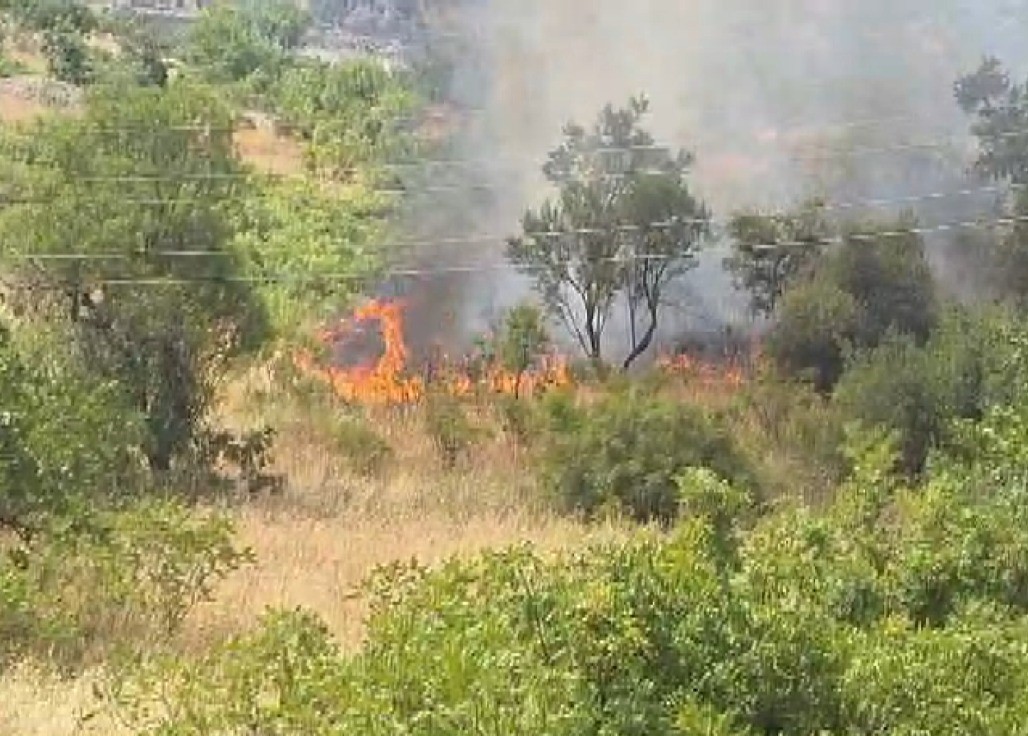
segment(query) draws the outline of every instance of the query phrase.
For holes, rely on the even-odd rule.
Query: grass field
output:
[[[272,420],[282,429],[274,453],[274,469],[288,480],[283,494],[253,502],[233,511],[240,543],[253,549],[257,563],[240,570],[222,583],[211,602],[199,606],[187,621],[179,645],[193,652],[250,627],[267,607],[305,607],[321,616],[344,647],[352,651],[362,643],[365,608],[361,597],[353,595],[361,581],[379,565],[415,560],[427,564],[529,541],[542,550],[568,549],[624,533],[616,522],[588,525],[549,512],[520,464],[525,461],[501,432],[486,438],[458,469],[444,470],[422,424],[421,411],[381,411],[369,421],[394,449],[395,458],[382,472],[370,477],[353,474],[344,456],[325,439],[326,422],[332,421],[332,409],[307,411],[279,403],[268,413],[255,405],[249,393],[234,386],[221,410],[230,425],[244,426]],[[95,671],[66,682],[26,664],[0,677],[0,733],[4,736],[69,736],[88,733],[116,736],[126,732],[102,712],[82,724],[81,717],[97,708],[92,686],[102,674]]]

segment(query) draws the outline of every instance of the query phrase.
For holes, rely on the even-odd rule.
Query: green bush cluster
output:
[[[934,280],[925,254],[924,243],[913,222],[901,217],[898,221],[861,226],[856,223],[849,224],[850,232],[842,237],[842,244],[821,254],[803,279],[794,280],[781,298],[775,313],[776,321],[768,338],[768,353],[785,372],[810,379],[819,390],[829,392],[843,374],[848,349],[874,349],[890,332],[908,336],[919,344],[926,341],[937,323],[939,307]]]
[[[1019,381],[1016,374],[1024,364],[1017,350],[1017,337],[1005,327],[1016,323],[1016,318],[986,311],[977,313],[954,309],[943,316],[939,326],[922,346],[912,338],[892,331],[877,347],[854,354],[836,390],[834,400],[843,416],[872,427],[884,427],[896,433],[901,449],[900,461],[905,472],[916,475],[921,472],[931,450],[947,442],[955,419],[979,420],[989,408],[1015,400]]]
[[[678,477],[687,468],[697,466],[710,468],[723,478],[744,484],[748,484],[748,466],[722,422],[697,407],[670,401],[640,387],[615,390],[591,404],[580,406],[564,394],[554,394],[548,403],[548,432],[539,471],[547,488],[566,510],[592,515],[611,506],[638,521],[672,522],[679,514]]]
[[[908,489],[893,474],[894,446],[873,438],[853,449],[853,473],[825,513],[789,507],[758,519],[749,514],[748,494],[702,469],[683,472],[677,486],[691,517],[666,535],[641,532],[629,542],[602,545],[552,560],[521,547],[431,569],[398,564],[381,570],[366,583],[372,609],[367,644],[357,655],[343,655],[318,620],[298,612],[271,612],[259,628],[200,658],[156,658],[122,671],[111,690],[112,700],[139,719],[140,732],[176,736],[231,733],[247,727],[255,732],[455,734],[486,731],[509,734],[904,734],[1010,734],[1028,728],[1028,527],[1023,484],[1001,483],[984,490],[974,479],[1023,461],[1008,451],[1011,434],[1023,438],[1025,421],[995,414],[974,462],[943,456],[921,490]],[[150,708],[156,701],[167,705],[159,715]]]
[[[9,548],[0,559],[0,669],[9,661],[32,654],[62,668],[73,669],[97,657],[109,655],[123,647],[158,646],[174,637],[186,613],[197,603],[209,598],[214,584],[250,559],[249,552],[235,548],[233,526],[222,516],[197,517],[191,510],[173,501],[149,500],[98,511],[87,506],[78,507],[74,516],[53,518],[30,542]]]

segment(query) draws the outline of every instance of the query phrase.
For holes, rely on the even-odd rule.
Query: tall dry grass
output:
[[[544,550],[565,549],[623,533],[616,521],[592,526],[553,513],[536,486],[527,456],[483,408],[470,407],[471,421],[482,433],[455,468],[447,468],[426,429],[424,407],[371,411],[362,421],[391,447],[392,455],[378,472],[359,474],[338,446],[332,429],[344,411],[322,394],[302,402],[282,400],[269,374],[257,370],[228,386],[219,408],[222,419],[239,430],[270,424],[279,430],[273,452],[273,471],[287,479],[283,492],[246,505],[235,513],[241,541],[255,551],[257,562],[225,581],[214,602],[200,607],[188,623],[187,638],[194,647],[249,626],[268,606],[303,606],[320,614],[345,646],[358,647],[363,632],[364,602],[353,593],[376,566],[412,559],[430,565],[452,557],[529,541]]]
[[[331,429],[341,410],[326,401],[287,400],[259,370],[228,385],[218,410],[221,422],[241,429],[269,423],[280,429],[273,450],[273,471],[287,479],[282,493],[256,499],[232,508],[241,544],[251,547],[257,560],[222,582],[212,601],[196,608],[186,622],[179,646],[198,652],[216,641],[248,629],[268,607],[303,607],[321,615],[345,648],[358,648],[364,634],[365,603],[355,592],[375,566],[412,559],[430,565],[452,557],[528,542],[555,552],[626,533],[616,522],[590,526],[552,513],[541,498],[528,470],[526,456],[495,425],[453,469],[446,469],[425,427],[423,410],[375,412],[366,419],[369,427],[387,441],[395,454],[379,473],[358,474],[333,443]],[[27,736],[126,733],[103,711],[86,721],[81,720],[98,707],[91,686],[103,673],[93,672],[67,682],[27,664],[0,676],[0,736]],[[471,420],[485,424],[491,421],[484,409]]]

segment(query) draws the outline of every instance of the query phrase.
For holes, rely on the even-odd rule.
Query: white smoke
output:
[[[620,103],[641,92],[651,99],[650,127],[660,141],[696,153],[694,186],[720,219],[741,207],[784,208],[811,194],[841,203],[869,198],[908,200],[893,207],[874,207],[879,215],[905,207],[916,210],[926,226],[940,224],[982,205],[972,198],[909,200],[916,196],[968,187],[968,122],[953,103],[952,86],[958,76],[975,68],[984,55],[995,54],[1020,74],[1028,65],[1028,0],[581,0],[467,0],[457,30],[474,50],[455,76],[453,97],[472,107],[469,129],[452,154],[471,163],[432,178],[453,184],[455,189],[426,196],[419,233],[449,237],[517,232],[520,213],[550,193],[539,169],[547,151],[559,141],[562,126],[571,120],[588,124],[607,102]],[[496,269],[469,278],[449,279],[430,301],[444,300],[458,312],[456,332],[480,326],[483,309],[512,303],[527,294],[526,280]],[[729,317],[741,306],[720,269],[721,252],[706,258],[681,291],[691,322]],[[425,249],[418,265],[502,262],[502,241]]]

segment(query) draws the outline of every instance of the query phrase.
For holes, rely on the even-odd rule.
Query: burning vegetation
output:
[[[418,403],[431,391],[459,397],[487,394],[526,397],[537,396],[555,388],[572,386],[574,381],[569,358],[549,349],[526,360],[521,369],[509,365],[493,350],[482,348],[455,359],[439,351],[428,359],[415,363],[405,340],[405,305],[402,301],[374,300],[368,302],[336,325],[319,331],[317,339],[331,357],[320,361],[314,351],[304,350],[297,353],[293,361],[300,371],[329,385],[335,395],[346,402],[367,405],[401,405]],[[658,371],[681,379],[692,387],[717,393],[733,392],[744,386],[756,362],[755,355],[726,356],[720,361],[682,352],[661,356],[656,363]],[[374,355],[367,358],[369,330],[375,340]]]

